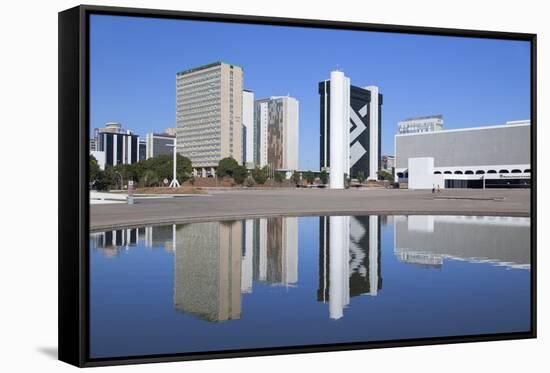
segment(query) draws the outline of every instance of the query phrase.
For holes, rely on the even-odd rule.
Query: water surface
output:
[[[443,216],[332,216],[328,217],[290,217],[154,226],[94,233],[90,234],[90,352],[92,358],[211,351],[272,347],[498,333],[525,332],[530,330],[530,221],[526,218]]]

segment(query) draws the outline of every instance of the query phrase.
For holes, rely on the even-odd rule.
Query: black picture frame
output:
[[[58,275],[59,287],[59,360],[80,367],[225,358],[379,348],[536,338],[536,322],[537,318],[536,285],[537,270],[536,233],[537,210],[536,205],[537,182],[536,135],[537,122],[536,99],[536,78],[537,38],[536,34],[377,24],[320,20],[267,17],[145,9],[81,5],[59,13],[59,129],[59,244],[58,248],[59,271]],[[526,41],[530,43],[531,61],[531,165],[532,169],[531,208],[531,328],[529,332],[451,337],[441,337],[375,342],[332,344],[195,353],[90,359],[88,342],[89,330],[88,285],[89,244],[88,240],[89,222],[88,148],[89,120],[89,61],[88,57],[89,39],[89,16],[96,14],[239,23],[372,31],[413,34],[455,36]]]

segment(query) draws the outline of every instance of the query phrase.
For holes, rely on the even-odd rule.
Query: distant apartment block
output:
[[[288,96],[273,96],[271,97],[255,101],[254,106],[254,161],[255,165],[260,167],[267,166],[275,170],[297,170],[299,166],[299,103],[295,98]]]
[[[416,133],[431,132],[443,130],[444,126],[443,115],[433,115],[431,116],[427,116],[411,118],[403,120],[398,123],[398,133],[403,134]]]
[[[242,163],[243,147],[242,101],[243,97],[243,71],[241,67],[223,62],[217,62],[180,72],[176,76],[176,123],[177,151],[191,160],[194,173],[203,176],[214,175],[219,162],[222,158],[233,157],[238,163]]]
[[[385,155],[383,156],[382,157],[382,169],[388,171],[392,171],[392,170],[395,166],[395,156],[391,155]]]
[[[165,129],[165,133],[167,134],[175,137],[177,132],[176,127],[170,127]]]
[[[132,131],[123,129],[121,124],[117,122],[107,122],[104,128],[95,129],[93,138],[91,142],[95,148],[95,150],[90,149],[90,152],[98,161],[100,168],[104,169],[106,165],[131,164],[139,161],[139,136],[132,133]]]
[[[165,155],[169,155],[173,154],[173,147],[175,144],[176,136],[170,135],[166,133],[148,133],[145,140],[146,142],[146,159],[165,154]]]
[[[243,161],[244,165],[248,168],[254,168],[254,93],[249,90],[243,90],[243,97],[242,101],[243,107],[242,111],[243,133],[243,141],[242,139],[243,147]]]

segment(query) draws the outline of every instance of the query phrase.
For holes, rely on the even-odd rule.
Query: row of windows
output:
[[[514,169],[510,170],[506,169],[502,169],[498,170],[489,170],[486,172],[483,170],[476,170],[478,171],[468,170],[464,171],[458,170],[454,171],[447,170],[442,172],[440,171],[434,171],[434,174],[444,174],[449,175],[453,174],[458,175],[469,175],[500,174],[514,174],[525,173],[529,173],[532,171],[529,169],[523,169],[525,170],[518,169]],[[408,172],[400,172],[396,175],[401,178],[408,177]]]
[[[511,173],[515,174],[520,173],[530,173],[530,169],[526,169],[522,171],[521,169],[515,169],[509,170],[505,169],[501,169],[499,170],[489,170],[486,172],[483,170],[478,170],[474,172],[474,171],[470,170],[462,171],[458,170],[453,172],[451,171],[435,171],[434,174],[457,174],[461,175],[462,174],[469,175],[478,174],[476,175],[485,174],[506,174]]]

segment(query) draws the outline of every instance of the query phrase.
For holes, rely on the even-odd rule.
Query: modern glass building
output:
[[[166,133],[148,133],[145,140],[146,142],[146,159],[160,155],[164,154],[167,155],[173,155],[173,147],[175,142],[176,136],[173,136]]]

